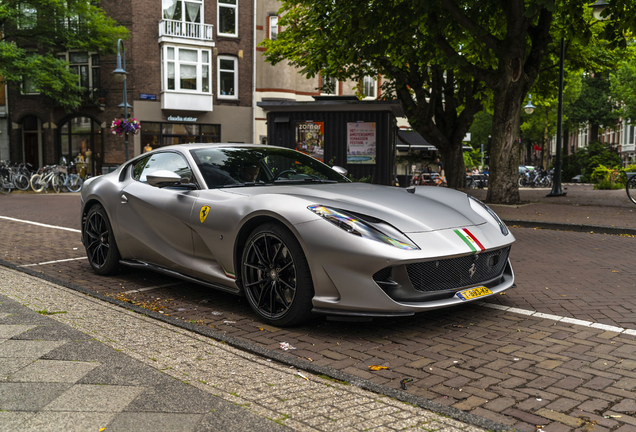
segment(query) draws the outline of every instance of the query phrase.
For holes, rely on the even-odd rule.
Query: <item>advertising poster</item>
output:
[[[376,150],[376,122],[357,122],[355,123],[347,123],[347,164],[375,164]]]
[[[324,161],[324,122],[315,122],[308,121],[304,122],[296,122],[296,150],[303,152],[321,161]]]

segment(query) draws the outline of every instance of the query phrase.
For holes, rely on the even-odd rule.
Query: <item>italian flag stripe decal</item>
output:
[[[464,228],[460,230],[455,229],[454,231],[466,244],[471,250],[474,254],[482,252],[485,250],[484,246],[479,241],[468,229]]]

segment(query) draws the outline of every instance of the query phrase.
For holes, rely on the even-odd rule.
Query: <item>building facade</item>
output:
[[[130,36],[124,43],[128,113],[141,122],[141,133],[129,138],[129,158],[141,153],[146,146],[155,147],[192,142],[253,142],[254,3],[235,0],[101,0],[100,5],[107,14],[130,31]],[[63,156],[70,160],[78,158],[86,162],[86,171],[91,174],[106,172],[126,160],[124,137],[109,133],[112,120],[123,115],[123,83],[117,81],[112,73],[116,66],[116,55],[103,56],[98,53],[60,50],[59,56],[69,62],[69,67],[77,73],[79,82],[86,90],[84,101],[79,109],[69,113],[39,95],[26,81],[19,87],[9,87],[10,158],[15,161],[25,161],[37,166],[55,163]]]

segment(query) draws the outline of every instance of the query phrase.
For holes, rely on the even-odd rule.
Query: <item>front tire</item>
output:
[[[29,186],[30,186],[29,182],[29,178],[27,176],[23,174],[18,174],[20,175],[15,176],[13,182],[17,189],[24,191],[28,190]]]
[[[306,258],[298,241],[289,231],[277,224],[269,223],[257,227],[250,235],[243,250],[240,267],[242,283],[246,296],[253,310],[261,317],[269,323],[277,326],[293,326],[301,323],[311,318],[312,301],[314,290],[308,263]]]
[[[111,225],[105,210],[101,205],[95,205],[88,212],[84,225],[84,244],[89,262],[95,273],[102,275],[107,275],[116,273],[119,266],[120,256]]]
[[[42,176],[39,174],[34,174],[31,178],[30,180],[30,184],[33,191],[37,193],[41,193],[44,189],[44,185],[42,182]]]
[[[68,178],[66,185],[67,188],[70,192],[75,193],[81,191],[83,183],[82,179],[77,175],[73,174],[71,174]]]

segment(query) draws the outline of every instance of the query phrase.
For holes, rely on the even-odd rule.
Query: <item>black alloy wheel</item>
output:
[[[633,203],[636,204],[636,175],[633,175],[628,181],[626,185],[626,189],[627,193],[628,196]]]
[[[311,301],[314,293],[313,286],[307,261],[300,245],[294,236],[283,227],[273,224],[265,224],[254,230],[248,239],[242,254],[241,269],[241,277],[244,290],[251,307],[260,316],[273,325],[290,326],[298,324],[310,318],[312,305]]]
[[[86,217],[84,229],[84,243],[89,262],[95,273],[102,275],[114,274],[118,268],[120,256],[109,220],[104,208],[100,205],[95,205],[89,211]]]

